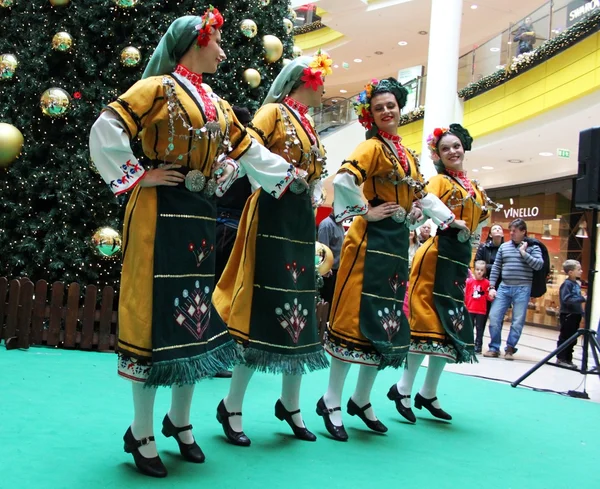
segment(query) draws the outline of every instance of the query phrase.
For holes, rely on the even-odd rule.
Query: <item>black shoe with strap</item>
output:
[[[452,416],[448,413],[441,409],[433,406],[433,402],[437,400],[437,397],[427,399],[422,396],[418,393],[415,397],[415,401],[414,404],[416,409],[421,409],[421,407],[425,407],[434,417],[445,420],[452,420]]]
[[[323,397],[318,400],[316,409],[316,413],[324,419],[325,426],[327,430],[335,440],[342,441],[348,441],[348,435],[343,425],[339,426],[336,426],[331,422],[330,415],[331,414],[336,411],[341,411],[341,407],[329,408],[326,407]]]
[[[124,443],[124,452],[132,454],[135,464],[140,472],[151,477],[162,478],[166,477],[168,473],[167,470],[159,456],[149,458],[145,457],[140,453],[139,448],[156,440],[153,436],[148,437],[138,440],[134,437],[130,426],[123,437]]]
[[[179,434],[185,431],[192,430],[192,425],[188,425],[183,427],[178,427],[174,426],[167,413],[163,420],[162,434],[166,437],[174,437],[178,444],[181,455],[186,460],[195,463],[203,463],[205,460],[205,456],[201,449],[195,441],[190,444],[185,443],[181,441]]]
[[[360,407],[350,398],[347,405],[347,410],[348,414],[352,416],[357,415],[366,425],[366,426],[372,430],[380,433],[384,433],[388,431],[388,429],[381,421],[377,420],[374,421],[367,418],[365,414],[366,410],[372,407],[371,402],[362,407]]]
[[[416,417],[410,407],[405,407],[402,402],[403,399],[409,399],[412,397],[409,395],[404,395],[399,392],[397,388],[397,384],[393,384],[389,390],[387,395],[388,399],[394,401],[397,411],[401,415],[407,420],[412,423],[416,423]]]
[[[285,420],[293,430],[295,436],[299,439],[307,441],[316,441],[317,437],[305,427],[300,427],[295,424],[292,418],[293,415],[300,413],[299,409],[295,411],[291,412],[286,409],[281,400],[277,400],[275,407],[275,415],[279,420],[283,421]]]
[[[223,399],[218,406],[217,411],[217,421],[223,426],[224,434],[231,443],[238,446],[251,446],[251,440],[247,437],[243,431],[239,432],[233,430],[229,422],[229,418],[235,416],[242,416],[242,412],[228,412],[226,408]]]

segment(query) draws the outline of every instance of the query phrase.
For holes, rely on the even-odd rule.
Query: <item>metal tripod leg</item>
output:
[[[581,336],[586,334],[590,332],[590,330],[580,329],[568,339],[559,347],[552,352],[548,354],[545,358],[540,361],[518,379],[510,384],[512,387],[516,387],[524,380],[548,362],[552,358],[560,353],[569,347],[571,342],[577,340]],[[597,360],[597,353],[594,358]],[[597,340],[595,345],[598,345]]]

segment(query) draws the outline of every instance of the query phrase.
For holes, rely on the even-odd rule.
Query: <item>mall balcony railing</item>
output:
[[[534,49],[554,38],[580,20],[591,11],[600,10],[600,2],[594,1],[553,0],[545,3],[533,12],[521,19],[517,19],[499,34],[459,58],[458,81],[458,91],[510,65],[518,53],[518,42],[514,39],[520,27],[524,25],[527,18],[531,19],[531,28],[535,34]],[[341,107],[323,107],[318,113],[322,113],[318,118],[325,128],[340,124],[339,120],[349,122],[353,116],[351,104],[338,99]],[[422,77],[412,81],[411,95],[403,112],[409,119],[419,118],[424,100],[426,77]],[[316,7],[312,4],[296,10],[298,18],[295,22],[296,29],[306,28],[320,18],[316,15]]]
[[[359,94],[357,94],[347,97],[337,97],[326,99],[320,107],[312,111],[311,115],[314,121],[317,132],[321,135],[329,134],[334,130],[346,125],[357,120],[357,117],[354,111],[353,102]],[[402,112],[403,117],[421,118],[416,114],[421,113],[422,118],[422,109],[424,101],[426,81],[426,77],[418,77],[403,84],[409,91],[407,103]]]

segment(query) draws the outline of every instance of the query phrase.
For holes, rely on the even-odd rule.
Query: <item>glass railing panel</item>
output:
[[[475,52],[471,51],[464,55],[459,58],[458,69],[458,88],[459,90],[465,87],[470,84],[473,80],[473,69],[474,65],[473,61],[474,53]]]

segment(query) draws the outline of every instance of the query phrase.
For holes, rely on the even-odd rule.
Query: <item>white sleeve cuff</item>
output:
[[[334,218],[337,222],[341,222],[347,218],[359,215],[365,215],[368,211],[368,206],[363,197],[361,190],[357,185],[353,174],[346,172],[337,173],[333,180],[334,192]]]
[[[89,139],[90,154],[94,164],[98,171],[115,195],[121,194],[133,188],[145,174],[145,170],[135,157],[131,149],[130,142],[125,130],[117,118],[108,111],[104,111],[92,126]]]
[[[454,215],[448,207],[436,196],[430,193],[429,193],[420,200],[424,215],[432,219],[435,225],[443,229],[447,228],[455,219]]]

